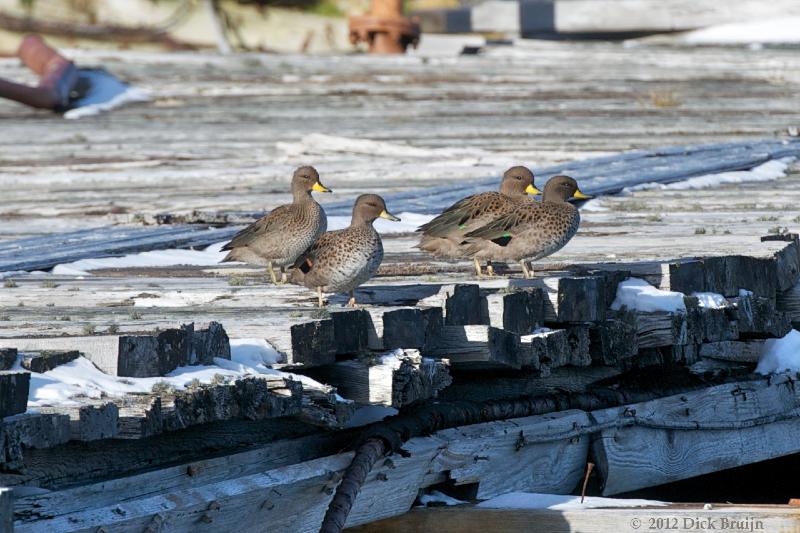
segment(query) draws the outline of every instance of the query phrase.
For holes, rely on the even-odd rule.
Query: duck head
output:
[[[400,221],[400,218],[388,212],[386,207],[385,202],[381,196],[373,194],[363,194],[356,199],[353,209],[352,221],[351,224],[367,223],[371,223],[378,217],[393,221]]]
[[[501,183],[500,192],[509,196],[515,196],[529,194],[536,195],[542,192],[534,186],[534,175],[527,167],[521,166],[515,166],[508,169],[504,174]]]
[[[543,201],[565,202],[571,199],[589,199],[593,197],[581,192],[575,179],[564,175],[559,175],[551,178],[545,185],[543,196]]]
[[[292,190],[294,198],[302,197],[310,194],[311,191],[331,193],[331,190],[321,184],[319,175],[316,169],[311,166],[301,166],[294,171],[292,182]]]

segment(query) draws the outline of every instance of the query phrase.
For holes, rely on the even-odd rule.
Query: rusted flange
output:
[[[351,43],[365,42],[369,44],[369,53],[386,54],[403,54],[409,45],[416,47],[419,41],[420,35],[419,23],[402,15],[402,0],[372,0],[371,12],[365,15],[350,17],[349,22],[349,35]]]
[[[26,66],[39,76],[39,83],[35,88],[5,80],[0,80],[0,96],[14,100],[33,107],[57,110],[65,109],[69,102],[70,94],[78,79],[78,73],[74,64],[47,45],[38,35],[29,35],[24,38],[18,50],[17,54]]]

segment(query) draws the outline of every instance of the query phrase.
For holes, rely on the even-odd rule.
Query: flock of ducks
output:
[[[349,293],[348,307],[356,306],[354,289],[375,275],[383,259],[382,240],[372,224],[378,217],[394,221],[401,220],[389,212],[382,197],[374,194],[363,194],[355,200],[350,227],[328,232],[325,211],[312,197],[311,192],[333,192],[321,183],[318,172],[312,166],[303,166],[294,171],[291,186],[293,198],[292,204],[282,205],[238,233],[222,249],[229,252],[222,261],[236,261],[265,266],[273,283],[279,283],[274,268],[279,267],[282,283],[289,282],[317,290],[320,307],[324,304],[323,291]],[[494,276],[491,261],[519,261],[526,278],[534,277],[531,262],[560,250],[576,233],[580,222],[579,210],[568,200],[592,198],[581,192],[574,178],[562,175],[552,177],[541,191],[535,187],[533,174],[527,167],[515,166],[505,171],[498,192],[490,191],[466,197],[417,230],[422,234],[419,248],[441,258],[473,259],[478,277],[484,274],[480,261],[486,261],[486,275]],[[542,194],[541,203],[531,199],[536,194]]]

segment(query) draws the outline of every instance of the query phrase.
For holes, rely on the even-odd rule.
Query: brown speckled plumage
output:
[[[293,283],[300,284],[310,288],[321,288],[329,292],[351,292],[373,276],[381,264],[383,257],[383,246],[379,235],[372,224],[377,217],[400,220],[387,212],[384,201],[380,196],[372,194],[358,196],[353,209],[353,214],[350,226],[345,229],[327,232],[295,262],[290,278]]]
[[[437,257],[456,258],[468,257],[467,246],[463,243],[465,235],[495,220],[532,201],[528,194],[536,191],[533,187],[534,176],[530,170],[522,166],[515,166],[505,172],[498,192],[485,192],[467,197],[449,207],[441,214],[417,230],[423,234],[418,248],[427,251]]]
[[[467,234],[464,244],[471,257],[482,259],[503,261],[516,260],[536,260],[550,255],[565,246],[577,231],[580,223],[580,215],[578,209],[567,201],[572,195],[580,194],[576,181],[568,176],[555,176],[549,180],[544,189],[543,201],[539,203],[531,203],[520,207],[503,217]]]
[[[299,167],[294,173],[292,183],[293,203],[277,207],[268,214],[238,233],[223,249],[230,251],[223,261],[240,261],[261,265],[275,265],[281,267],[289,266],[325,232],[327,227],[327,220],[323,209],[311,196],[311,190],[328,191],[320,184],[318,172],[312,166]]]

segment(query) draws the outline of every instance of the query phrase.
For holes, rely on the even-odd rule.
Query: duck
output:
[[[428,252],[436,257],[447,258],[467,258],[466,245],[462,243],[466,234],[483,226],[509,213],[518,207],[531,201],[528,195],[538,195],[542,192],[534,186],[534,173],[526,166],[513,166],[504,172],[498,192],[489,191],[469,196],[460,200],[446,209],[435,218],[417,229],[422,234],[418,248]],[[483,275],[480,261],[474,257],[474,264],[478,278]],[[490,261],[485,268],[489,276],[495,275]]]
[[[292,268],[290,278],[291,283],[305,286],[317,290],[319,307],[323,306],[323,291],[349,293],[348,307],[356,307],[355,288],[367,281],[376,273],[383,259],[383,248],[380,236],[373,226],[373,222],[379,217],[396,222],[401,220],[388,211],[384,199],[377,194],[362,194],[355,201],[350,225],[346,228],[325,233],[304,253],[297,259]]]
[[[294,171],[291,183],[293,203],[280,206],[236,234],[221,250],[229,252],[222,261],[227,262],[236,261],[265,266],[273,283],[279,284],[273,266],[279,266],[281,273],[281,282],[287,281],[285,267],[292,265],[298,257],[319,239],[327,229],[327,218],[323,209],[312,197],[311,192],[331,193],[332,191],[321,183],[319,174],[313,166],[301,166]]]
[[[476,260],[519,261],[526,279],[534,277],[533,267],[527,263],[550,255],[564,247],[576,233],[580,224],[580,214],[576,206],[569,203],[570,199],[589,199],[593,197],[581,192],[575,179],[565,175],[558,175],[551,178],[545,185],[541,202],[532,202],[519,206],[511,212],[485,225],[466,234],[462,243],[468,255]]]

